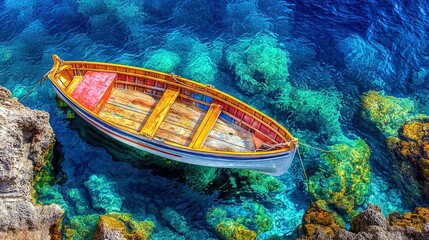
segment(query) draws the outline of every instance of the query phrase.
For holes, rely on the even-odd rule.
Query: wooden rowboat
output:
[[[141,68],[107,63],[80,61],[63,61],[57,55],[53,55],[53,67],[47,74],[58,96],[64,101],[81,117],[96,128],[113,138],[139,149],[167,158],[186,163],[215,167],[247,169],[278,176],[286,172],[294,157],[297,147],[297,140],[282,126],[271,118],[239,100],[214,88],[211,84],[206,86],[178,76]]]

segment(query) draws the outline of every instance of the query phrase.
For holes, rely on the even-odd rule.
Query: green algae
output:
[[[94,235],[97,223],[99,219],[99,215],[95,214],[90,214],[88,215],[80,215],[74,216],[70,218],[69,223],[64,226],[64,236],[66,240],[81,240],[92,239]]]
[[[218,208],[212,208],[206,215],[206,220],[209,226],[215,231],[217,235],[223,239],[227,240],[238,239],[256,239],[256,233],[253,231],[248,229],[241,223],[243,219],[239,219],[235,220],[228,218],[228,214],[225,210]]]
[[[310,177],[310,193],[314,198],[326,201],[329,207],[343,214],[347,214],[347,219],[351,219],[356,213],[357,206],[362,205],[369,190],[370,178],[370,167],[369,158],[371,153],[368,145],[361,139],[351,140],[346,144],[337,144],[329,147],[329,151],[323,152],[321,156],[324,160],[316,173]]]
[[[35,202],[39,195],[44,192],[44,189],[50,187],[53,183],[54,185],[53,168],[51,162],[53,155],[53,146],[49,152],[46,163],[42,166],[39,170],[35,169],[34,174],[33,181],[34,183],[32,195],[33,199],[34,199],[33,202]]]
[[[91,212],[89,203],[86,198],[82,195],[81,191],[77,188],[71,188],[66,191],[67,196],[70,201],[70,205],[74,206],[75,212],[79,215],[83,215],[88,213]]]
[[[216,226],[216,232],[222,239],[229,240],[247,240],[256,239],[256,234],[255,232],[248,229],[246,227],[239,223],[232,221],[224,221],[220,220],[222,221]]]
[[[191,165],[188,164],[184,169],[185,169],[185,174],[186,182],[189,184],[195,189],[200,191],[206,189],[209,185],[213,183],[213,180],[217,178],[219,173],[218,174],[218,169],[213,167],[205,167],[201,166]]]
[[[415,104],[412,100],[405,98],[398,98],[391,96],[387,96],[383,91],[379,92],[371,90],[365,93],[362,98],[362,117],[367,123],[372,124],[382,133],[387,137],[393,136],[397,137],[399,128],[406,122],[413,119],[419,119],[424,116],[416,114]]]
[[[56,95],[55,99],[56,103],[56,105],[66,113],[66,119],[74,119],[75,117],[75,112],[68,106],[66,102],[64,102],[61,98]]]
[[[340,122],[341,112],[342,94],[334,89],[328,90],[316,90],[296,88],[293,87],[287,82],[280,91],[278,97],[273,102],[274,108],[279,112],[275,113],[282,119],[287,119],[292,118],[294,122],[301,124],[299,125],[311,126],[311,129],[321,135],[325,139],[329,139],[333,140],[342,135],[341,123]]]
[[[279,193],[284,191],[285,187],[283,183],[278,179],[272,176],[264,174],[254,171],[239,169],[235,169],[237,170],[233,170],[233,172],[237,173],[239,178],[247,182],[251,189],[256,192],[261,194],[272,193]]]
[[[115,211],[118,212],[121,210],[122,204],[122,199],[115,191],[116,183],[110,181],[103,175],[94,175],[89,176],[91,177],[84,183],[91,197],[91,203],[93,208],[100,211],[109,212]]]
[[[197,53],[191,54],[190,58],[188,59],[188,63],[185,68],[183,74],[187,77],[191,78],[194,80],[204,84],[213,84],[216,80],[215,78],[218,71],[217,66],[211,59],[208,53]]]
[[[265,208],[262,204],[251,202],[246,202],[244,203],[243,204],[243,209],[250,211],[253,215],[252,218],[247,218],[243,219],[243,222],[245,222],[245,225],[252,229],[258,234],[269,231],[274,227],[273,221],[269,215],[267,213]]]
[[[181,57],[177,53],[165,50],[166,49],[156,49],[158,50],[153,51],[148,54],[149,58],[148,59],[144,64],[144,67],[147,68],[152,69],[163,72],[168,73],[174,72],[177,68],[178,66],[181,62]]]
[[[190,228],[187,223],[185,217],[180,215],[178,212],[168,207],[167,208],[162,210],[161,213],[162,217],[168,222],[171,227],[179,233],[183,235],[187,234],[190,230]]]
[[[288,69],[289,59],[287,51],[280,48],[276,38],[272,36],[260,34],[258,34],[254,37],[244,39],[228,48],[226,54],[227,63],[232,68],[238,79],[237,86],[243,91],[249,94],[262,93],[266,94],[277,90],[283,87],[286,82],[289,75]]]
[[[268,215],[264,206],[258,203],[252,202],[244,202],[241,206],[233,208],[234,207],[221,206],[213,208],[206,213],[206,221],[209,227],[215,231],[218,235],[224,239],[234,239],[234,237],[239,237],[236,231],[239,229],[243,230],[247,236],[251,236],[269,231],[273,228],[274,224],[272,218]]]

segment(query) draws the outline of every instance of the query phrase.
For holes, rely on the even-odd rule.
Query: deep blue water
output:
[[[18,99],[28,92],[51,67],[51,55],[55,53],[65,60],[107,61],[145,67],[157,67],[153,58],[162,49],[170,53],[162,58],[164,67],[186,77],[208,82],[272,115],[298,137],[315,146],[325,148],[335,143],[335,135],[356,135],[366,140],[372,149],[370,190],[362,209],[369,202],[381,205],[385,213],[395,210],[402,212],[411,210],[416,206],[427,206],[429,202],[420,199],[418,190],[407,189],[405,179],[391,177],[395,169],[380,134],[360,125],[360,97],[368,90],[384,91],[389,96],[412,98],[421,113],[429,114],[429,81],[428,16],[429,4],[425,1],[276,1],[272,0],[226,1],[180,1],[94,0],[30,0],[16,1],[0,1],[0,85],[9,88]],[[137,220],[150,219],[155,222],[154,237],[170,239],[185,235],[168,223],[162,213],[171,208],[184,218],[195,238],[217,237],[206,222],[206,213],[213,207],[222,207],[238,217],[246,202],[260,202],[274,222],[273,230],[257,235],[260,240],[275,234],[289,236],[300,223],[309,202],[299,161],[295,160],[289,172],[279,178],[285,187],[282,192],[264,194],[253,192],[239,182],[235,188],[226,188],[218,182],[202,190],[194,185],[199,180],[184,165],[172,170],[151,163],[157,159],[112,141],[90,127],[79,118],[66,119],[67,111],[56,106],[54,90],[46,82],[22,102],[28,106],[49,111],[57,142],[54,159],[56,178],[51,195],[45,196],[45,201],[57,202],[68,208],[65,223],[73,216],[94,213],[102,214],[106,210],[96,206],[90,194],[113,200],[109,209],[132,213]],[[269,94],[248,92],[237,85],[237,76],[228,60],[234,45],[248,42],[256,36],[268,36],[275,41],[275,47],[289,56],[287,82],[296,88],[334,96],[327,103],[315,106],[305,96],[316,98],[319,94],[304,95],[297,100],[299,109],[279,113],[270,102],[284,85],[279,84],[276,91]],[[319,119],[312,107],[322,106],[338,108],[340,127],[328,121],[323,127],[308,119]],[[320,159],[317,152],[311,151],[304,155],[304,161],[311,175]],[[227,170],[217,170],[223,179],[231,180],[235,176]],[[78,190],[82,196],[78,202],[71,197],[71,189]],[[100,185],[100,193],[91,193],[90,187]],[[311,103],[307,112],[302,110],[307,100]],[[75,204],[85,206],[79,213]],[[336,99],[340,99],[337,105],[330,104]],[[198,68],[205,73],[199,76]],[[410,200],[410,194],[418,195]]]

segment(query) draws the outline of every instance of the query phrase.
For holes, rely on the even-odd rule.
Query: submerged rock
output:
[[[32,185],[34,172],[40,170],[46,163],[50,150],[53,146],[54,142],[54,136],[53,131],[49,123],[49,117],[48,113],[36,110],[32,110],[22,105],[16,98],[12,98],[10,91],[0,86],[0,202],[0,239],[51,239],[51,236],[59,238],[57,226],[64,212],[57,204],[45,205],[34,205],[32,202]],[[50,234],[50,229],[55,229],[55,236]]]
[[[93,239],[94,234],[97,223],[99,219],[99,215],[95,214],[90,214],[88,215],[80,215],[74,216],[69,219],[69,223],[64,226],[64,236],[66,240],[85,239]]]
[[[363,139],[356,140],[349,140],[349,142],[342,144],[337,144],[330,147],[329,150],[322,153],[323,162],[319,170],[309,179],[310,185],[309,189],[310,193],[314,198],[323,200],[327,202],[330,209],[337,211],[337,212],[347,214],[347,219],[351,219],[357,213],[356,210],[358,206],[363,204],[365,198],[368,193],[370,180],[370,166],[369,159],[372,151]]]
[[[405,98],[397,98],[392,96],[388,96],[383,92],[379,92],[371,90],[365,93],[362,98],[362,112],[363,124],[368,126],[371,129],[376,129],[387,137],[397,135],[398,130],[402,124],[411,119],[420,117],[416,113],[414,102],[412,100]]]
[[[93,208],[97,210],[107,212],[113,211],[120,212],[122,204],[122,199],[115,191],[116,183],[110,181],[103,175],[91,175],[88,181],[84,183],[90,195]]]
[[[240,206],[220,206],[213,208],[206,213],[206,222],[209,228],[211,228],[221,239],[255,239],[258,235],[271,230],[273,227],[273,221],[266,211],[263,205],[253,202],[245,202]]]
[[[112,212],[102,216],[98,220],[96,232],[94,236],[94,240],[105,240],[109,239],[114,240],[124,239],[146,240],[150,235],[154,227],[154,223],[150,221],[139,221],[135,220],[128,214],[120,213],[116,213]]]
[[[408,212],[401,215],[399,213],[395,212],[391,213],[388,218],[391,226],[396,227],[394,226],[399,227],[404,229],[408,227],[413,227],[416,231],[421,232],[429,233],[429,209],[427,208],[421,208],[417,207],[412,213]]]
[[[183,216],[179,215],[179,213],[173,209],[172,209],[168,207],[160,212],[163,219],[169,223],[169,225],[179,233],[183,235],[184,235],[189,232],[190,229],[188,225],[187,224],[186,220]]]
[[[310,238],[315,235],[320,236],[332,237],[339,233],[341,226],[337,223],[333,214],[322,207],[316,204],[310,207],[305,213],[303,217],[302,224],[298,228],[299,235],[302,235],[301,239],[306,239]]]
[[[425,182],[429,182],[429,123],[425,122],[413,121],[415,122],[410,122],[403,125],[400,132],[400,139],[391,140],[390,144],[396,157],[401,160],[408,161],[417,169],[420,178]]]

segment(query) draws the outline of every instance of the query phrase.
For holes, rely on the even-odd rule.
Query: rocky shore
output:
[[[10,91],[0,86],[0,239],[60,239],[60,222],[64,212],[57,204],[45,205],[38,205],[33,202],[34,196],[32,196],[33,188],[33,180],[35,173],[43,167],[48,159],[49,153],[53,146],[54,142],[54,134],[49,122],[49,114],[45,112],[36,110],[32,110],[22,105],[16,98],[12,98]]]
[[[344,229],[335,221],[335,217],[329,212],[318,206],[310,207],[306,212],[303,218],[303,223],[299,227],[297,231],[300,240],[366,240],[364,239],[373,240],[422,240],[429,239],[429,209],[425,208],[416,208],[413,213],[409,212],[403,214],[395,213],[391,213],[387,218],[383,216],[381,208],[376,205],[369,204],[366,210],[360,213],[352,219],[349,231]]]

